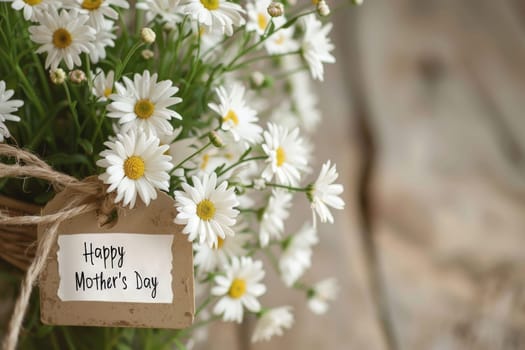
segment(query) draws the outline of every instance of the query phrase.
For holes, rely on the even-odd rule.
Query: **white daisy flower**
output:
[[[292,26],[287,28],[282,28],[274,32],[264,43],[265,48],[267,52],[271,55],[275,55],[282,54],[291,53],[299,50],[299,44],[293,37],[295,28],[296,27]]]
[[[330,278],[322,281],[313,286],[309,293],[308,306],[313,313],[320,314],[324,314],[328,309],[330,302],[336,299],[339,292],[339,286],[335,278]]]
[[[96,37],[94,43],[94,49],[89,53],[91,62],[96,63],[106,58],[106,48],[115,46],[114,40],[116,39],[116,35],[112,31],[114,30],[115,26],[113,21],[105,20],[101,23],[101,27],[97,28]]]
[[[81,66],[80,54],[83,52],[90,53],[94,48],[93,41],[95,40],[96,30],[87,24],[88,16],[80,14],[75,10],[68,11],[62,9],[59,14],[56,9],[51,6],[47,11],[43,11],[38,17],[39,25],[29,27],[30,36],[31,40],[38,44],[42,45],[36,51],[36,53],[48,52],[45,63],[46,69],[56,70],[61,62],[64,61],[68,69],[72,70],[76,66]]]
[[[13,0],[11,6],[15,10],[19,11],[23,11],[24,20],[36,22],[37,20],[37,16],[42,14],[41,13],[47,10],[48,6],[53,3],[51,0]]]
[[[244,234],[236,234],[233,236],[229,236],[223,239],[219,237],[218,240],[217,246],[212,248],[205,244],[200,244],[196,243],[193,245],[195,253],[194,260],[194,265],[199,268],[199,273],[206,273],[214,271],[220,266],[227,264],[230,258],[244,256],[247,252],[244,246],[250,239],[250,235]]]
[[[212,175],[203,174],[201,179],[195,176],[192,177],[193,187],[186,183],[182,183],[183,191],[176,191],[174,192],[178,214],[175,219],[175,223],[185,225],[182,232],[189,235],[188,240],[193,242],[198,239],[199,244],[207,243],[209,247],[217,247],[219,237],[223,239],[227,236],[233,236],[234,232],[231,227],[236,223],[236,218],[239,212],[234,208],[239,204],[233,188],[227,188],[228,184],[225,180],[217,186],[217,177],[215,173],[210,174]]]
[[[335,63],[335,57],[330,52],[335,48],[328,35],[332,28],[331,22],[323,26],[313,13],[302,18],[302,25],[304,29],[304,37],[301,45],[302,55],[309,67],[312,77],[323,82],[324,74],[323,63]]]
[[[273,0],[251,0],[246,5],[247,20],[246,25],[246,31],[255,31],[260,37],[264,34],[268,25],[272,19],[268,13],[267,9],[270,4]],[[279,26],[285,23],[280,16],[273,19],[276,26]],[[277,22],[274,21],[279,21],[279,25]]]
[[[288,129],[292,129],[297,128],[302,126],[299,117],[294,113],[292,105],[288,95],[286,98],[279,103],[272,111],[269,120],[276,124],[278,124]]]
[[[241,16],[245,12],[241,6],[233,2],[222,0],[187,0],[183,6],[183,12],[191,16],[195,20],[196,20],[202,25],[208,28],[211,32],[215,32],[231,36],[233,33],[233,26],[237,27],[245,24],[245,19]]]
[[[164,22],[172,24],[176,23],[180,23],[184,15],[181,13],[180,0],[143,0],[137,3],[136,8],[146,11],[146,20],[149,24],[154,18],[159,17],[163,23]]]
[[[264,341],[268,341],[274,336],[281,336],[283,333],[283,329],[289,329],[293,325],[294,319],[290,306],[283,306],[264,311],[258,320],[251,339],[252,342]]]
[[[312,246],[318,243],[318,239],[315,228],[310,224],[306,223],[296,234],[289,237],[285,242],[282,254],[279,259],[279,269],[281,277],[286,285],[290,288],[296,282],[311,265]]]
[[[344,189],[342,185],[333,183],[338,177],[335,163],[332,167],[329,159],[322,167],[320,174],[315,182],[307,193],[309,199],[311,203],[312,210],[318,214],[322,223],[328,222],[333,223],[334,221],[333,217],[328,207],[340,210],[344,209],[345,202],[338,196],[343,192]]]
[[[226,166],[232,163],[233,155],[220,149],[214,148],[209,148],[202,152],[191,160],[190,163],[195,169],[197,174],[205,173],[210,174],[215,171],[216,168],[224,164]]]
[[[251,144],[260,142],[261,138],[262,129],[257,123],[258,119],[256,111],[246,105],[245,98],[245,89],[240,83],[236,83],[228,90],[222,86],[215,89],[219,98],[219,104],[209,103],[208,106],[214,111],[221,116],[222,120],[221,128],[226,131],[230,131],[236,142],[242,140]]]
[[[264,142],[262,145],[263,150],[268,157],[266,161],[268,163],[266,167],[263,171],[262,176],[266,181],[271,181],[275,174],[278,184],[296,186],[299,182],[303,173],[308,170],[308,161],[310,153],[310,147],[299,135],[299,129],[295,128],[291,132],[286,128],[269,122],[267,131],[264,131]]]
[[[4,138],[8,138],[11,136],[9,131],[5,123],[7,121],[13,121],[18,122],[21,118],[11,113],[16,112],[25,102],[21,100],[10,100],[14,94],[14,90],[6,90],[6,85],[4,81],[0,81],[0,142],[4,142]]]
[[[113,93],[114,79],[114,70],[109,71],[107,76],[101,68],[97,68],[93,82],[93,86],[92,93],[97,97],[99,102],[105,102],[109,96]]]
[[[206,62],[211,62],[218,58],[218,55],[223,52],[224,46],[219,44],[224,40],[224,34],[220,32],[214,31],[209,28],[195,24],[193,27],[193,34],[198,35],[200,46],[199,55]],[[226,62],[225,57],[221,57],[222,62]]]
[[[261,306],[257,298],[266,293],[266,288],[263,284],[259,283],[264,277],[265,273],[263,269],[263,265],[261,261],[253,261],[251,257],[233,257],[230,264],[225,265],[225,275],[217,275],[214,280],[216,285],[211,290],[212,295],[218,296],[222,296],[215,306],[213,312],[216,315],[222,315],[223,321],[235,321],[241,324],[243,317],[243,308],[246,307],[250,312],[260,312]]]
[[[78,10],[82,13],[88,15],[90,19],[89,22],[92,26],[98,29],[102,28],[106,18],[114,20],[118,20],[118,12],[112,7],[118,7],[128,9],[130,4],[125,0],[63,0],[65,7],[73,8]]]
[[[157,134],[157,135],[170,134],[173,132],[173,127],[170,122],[171,118],[183,119],[178,113],[168,108],[182,101],[182,99],[174,96],[178,91],[178,87],[172,86],[172,81],[168,80],[157,82],[157,74],[150,75],[149,71],[145,70],[143,74],[135,74],[133,81],[127,77],[123,77],[124,85],[117,82],[115,86],[116,93],[110,95],[109,98],[113,101],[107,108],[109,112],[107,117],[118,118],[123,130],[126,131],[132,128],[142,128],[145,132]]]
[[[117,191],[115,203],[123,201],[123,206],[134,207],[136,201],[137,193],[146,205],[157,198],[157,189],[168,191],[170,177],[168,171],[172,168],[171,157],[165,153],[170,146],[164,145],[159,145],[159,139],[140,130],[131,130],[125,134],[118,134],[115,142],[109,141],[104,143],[107,149],[100,153],[101,158],[96,165],[107,169],[99,177],[104,183],[109,185],[107,192]]]
[[[291,85],[291,97],[296,115],[299,120],[301,126],[308,132],[314,132],[321,119],[321,113],[317,107],[318,101],[318,96],[313,90],[311,78],[308,72],[304,71],[292,75],[289,81]]]
[[[271,238],[280,239],[284,229],[284,221],[289,217],[289,208],[291,207],[292,195],[291,193],[281,190],[273,190],[261,219],[259,233],[259,237],[260,245],[263,247],[267,246]]]

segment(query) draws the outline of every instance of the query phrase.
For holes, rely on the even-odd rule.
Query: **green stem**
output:
[[[231,71],[239,69],[249,64],[259,61],[259,60],[270,59],[287,56],[292,55],[300,54],[300,53],[299,49],[298,51],[294,51],[286,53],[271,55],[266,55],[254,57],[229,68],[228,70]]]
[[[17,63],[15,66],[15,70],[18,76],[21,81],[25,91],[30,99],[38,110],[38,112],[42,119],[45,119],[46,115],[45,111],[36,94],[33,85],[27,80],[26,76],[18,65]]]
[[[218,177],[224,174],[235,167],[243,163],[251,161],[259,160],[263,160],[269,158],[266,156],[257,156],[255,157],[247,158],[243,158],[239,160],[239,161],[224,169],[217,174],[217,178]]]
[[[258,215],[261,209],[244,208],[236,208],[238,209],[240,213],[249,213],[253,214]]]
[[[203,310],[212,302],[213,298],[210,294],[204,301],[197,309],[195,313],[195,318],[199,315],[202,310]]]
[[[184,159],[180,162],[170,171],[170,175],[173,174],[174,171],[179,168],[186,162],[202,152],[210,146],[213,143],[209,142],[201,148]]]
[[[308,187],[304,188],[295,187],[284,185],[277,184],[273,183],[266,183],[266,186],[270,186],[271,187],[287,189],[288,190],[298,192],[308,192],[309,190],[309,188]]]
[[[287,78],[290,76],[295,74],[306,70],[308,68],[305,66],[300,66],[300,67],[286,71],[274,76],[273,77],[274,80],[278,80]]]
[[[105,119],[106,113],[106,108],[104,108],[104,109],[96,123],[96,127],[95,131],[91,140],[91,144],[95,144],[95,142],[101,131],[103,123]]]
[[[65,339],[69,349],[72,350],[76,350],[76,348],[69,332],[69,328],[67,327],[62,327],[63,332],[64,336]]]
[[[123,72],[128,63],[131,58],[140,47],[144,45],[143,41],[139,41],[133,46],[132,47],[122,62],[117,68],[115,73],[115,77],[114,81],[116,82],[120,79]]]
[[[75,124],[76,132],[76,139],[80,138],[79,137],[80,132],[81,128],[76,107],[76,103],[73,102],[68,84],[66,81],[63,85],[66,95],[73,118]]]
[[[44,92],[46,96],[47,102],[52,103],[51,91],[50,91],[49,87],[48,78],[37,55],[34,50],[33,52],[32,50],[32,57],[36,67],[39,78],[41,80]]]
[[[278,27],[269,35],[263,36],[259,41],[243,50],[233,58],[231,62],[225,67],[228,72],[232,66],[234,66],[238,59],[255,49],[263,43],[274,34],[280,30],[289,26],[299,19],[301,17],[316,12],[316,10],[311,10],[313,11],[309,11],[302,13],[298,14],[297,16],[292,18],[282,25]]]

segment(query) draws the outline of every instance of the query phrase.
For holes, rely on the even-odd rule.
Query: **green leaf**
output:
[[[117,344],[117,349],[120,350],[133,350],[131,346],[127,344],[123,343],[119,343],[121,344]]]
[[[84,139],[80,139],[78,142],[79,144],[89,156],[93,154],[93,146],[89,140]]]
[[[81,154],[72,154],[60,153],[56,153],[47,158],[47,162],[50,164],[55,166],[62,165],[81,164],[90,165],[90,161],[89,160],[85,155]]]

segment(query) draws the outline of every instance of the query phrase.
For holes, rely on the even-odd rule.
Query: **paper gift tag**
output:
[[[181,227],[173,223],[176,212],[172,198],[159,191],[158,198],[147,207],[139,200],[134,209],[119,209],[116,224],[110,228],[99,228],[96,212],[87,213],[63,222],[59,227],[58,236],[39,281],[40,291],[41,319],[44,324],[168,328],[178,329],[188,327],[193,322],[194,310],[192,245],[181,232]],[[54,213],[64,206],[70,195],[67,189],[55,197],[44,209],[44,214]],[[39,226],[39,238],[47,227]]]

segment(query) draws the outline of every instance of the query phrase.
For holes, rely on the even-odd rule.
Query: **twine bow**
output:
[[[56,238],[60,224],[64,221],[79,215],[93,211],[98,211],[99,225],[107,223],[112,212],[115,208],[114,197],[106,193],[106,186],[95,177],[88,178],[82,181],[63,173],[54,170],[45,162],[36,156],[28,152],[6,144],[0,144],[0,157],[16,158],[16,164],[6,164],[0,163],[0,178],[9,177],[31,177],[46,180],[52,184],[57,193],[67,188],[71,190],[72,196],[68,200],[68,204],[56,213],[44,215],[31,215],[15,217],[10,216],[4,212],[0,211],[0,225],[48,225],[42,235],[38,243],[35,256],[27,271],[21,286],[21,290],[15,305],[3,343],[3,350],[12,350],[16,348],[23,319],[28,306],[31,293],[33,286],[44,266]]]

